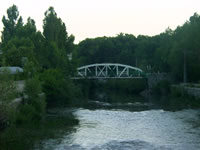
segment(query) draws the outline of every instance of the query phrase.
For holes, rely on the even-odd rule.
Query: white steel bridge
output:
[[[127,65],[115,63],[100,63],[98,64],[93,64],[84,66],[77,68],[77,75],[72,79],[84,79],[82,78],[91,79],[99,79],[116,78],[143,78],[145,77],[145,73],[140,69],[136,67],[134,67]]]

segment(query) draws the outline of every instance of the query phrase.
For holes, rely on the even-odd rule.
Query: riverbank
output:
[[[79,122],[72,113],[74,111],[72,110],[68,110],[62,111],[58,108],[48,112],[45,117],[40,123],[41,124],[34,124],[34,123],[23,125],[18,126],[16,125],[12,125],[8,127],[4,130],[0,132],[0,150],[26,150],[33,149],[33,147],[40,147],[40,142],[43,140],[53,138],[58,138],[60,137],[67,132],[69,132],[73,130],[73,126],[78,125]]]
[[[163,106],[164,109],[169,110],[175,111],[183,109],[190,109],[195,108],[193,109],[200,108],[200,98],[197,96],[195,96],[196,92],[195,94],[191,92],[191,87],[186,87],[181,84],[179,85],[175,85],[163,80],[156,85],[150,90],[148,91],[150,92],[148,95],[151,101],[160,105]]]

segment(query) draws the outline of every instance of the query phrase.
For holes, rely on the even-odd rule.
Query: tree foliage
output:
[[[11,100],[13,100],[16,96],[17,92],[16,90],[16,86],[14,82],[13,77],[9,72],[9,71],[5,69],[4,71],[1,71],[0,76],[0,105],[9,104]]]
[[[19,111],[17,115],[16,122],[18,124],[36,123],[38,123],[43,120],[45,112],[46,107],[46,103],[44,95],[42,92],[42,88],[41,83],[36,75],[34,77],[27,79],[25,85],[25,93],[24,91],[25,96],[24,100],[24,104],[19,107]]]
[[[33,101],[37,102],[38,97],[37,96],[39,91],[36,91],[39,88],[33,83],[40,83],[35,79],[35,76],[41,76],[40,79],[44,84],[41,89],[47,96],[47,102],[51,104],[51,101],[58,102],[55,100],[64,101],[69,101],[70,97],[73,97],[73,82],[68,79],[70,75],[75,70],[73,66],[76,61],[69,61],[68,56],[69,54],[73,53],[74,47],[74,35],[68,35],[65,24],[57,15],[53,7],[49,7],[45,14],[43,22],[43,33],[37,30],[34,20],[29,17],[26,23],[24,23],[22,18],[19,13],[17,5],[13,5],[7,9],[7,17],[3,15],[2,21],[4,26],[2,34],[2,41],[0,45],[1,50],[2,54],[0,58],[1,60],[0,66],[16,66],[23,67],[24,71],[23,75],[27,82],[27,86],[31,88],[26,89],[25,93],[29,95],[29,99],[33,99],[31,103],[27,103],[23,108],[26,113],[26,109],[36,109],[28,104],[33,105]],[[51,88],[56,90],[52,92]],[[34,90],[37,95],[34,95]]]
[[[43,90],[46,95],[47,99],[47,103],[49,107],[56,106],[54,105],[65,106],[70,105],[72,101],[76,98],[76,90],[78,90],[74,88],[76,88],[72,81],[72,80],[65,78],[64,74],[59,70],[57,69],[48,69],[50,70],[46,70],[41,76],[41,79],[43,83]]]
[[[49,69],[50,68],[59,68],[65,70],[71,70],[70,65],[69,59],[68,58],[68,54],[72,53],[74,46],[73,41],[74,43],[74,39],[73,35],[68,36],[68,32],[67,34],[65,23],[62,22],[61,18],[58,18],[56,13],[53,7],[50,7],[45,13],[45,17],[43,21],[44,25],[43,26],[43,33],[45,40],[44,48],[45,56],[47,57],[44,57],[45,62],[44,66]],[[67,71],[68,74],[71,71]]]
[[[6,42],[14,36],[15,36],[16,33],[19,27],[20,28],[23,24],[22,17],[19,17],[19,13],[18,9],[16,5],[14,5],[10,7],[7,10],[7,19],[4,15],[2,21],[4,25],[4,29],[2,33],[2,41],[3,43]]]

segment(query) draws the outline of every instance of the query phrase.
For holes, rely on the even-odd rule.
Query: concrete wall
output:
[[[185,83],[187,84],[184,83],[183,83],[176,85],[172,85],[172,87],[175,87],[184,89],[185,92],[188,92],[186,93],[197,98],[200,98],[200,84],[191,84]]]
[[[193,96],[197,98],[200,98],[200,88],[194,88],[188,87],[184,87],[185,91],[186,90],[188,94]]]
[[[184,88],[188,94],[197,97],[195,98],[200,98],[200,84],[185,83],[183,83],[179,85]]]

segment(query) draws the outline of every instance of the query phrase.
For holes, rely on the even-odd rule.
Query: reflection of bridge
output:
[[[81,79],[85,78],[90,79],[98,79],[119,78],[144,78],[145,76],[144,72],[141,69],[127,65],[120,64],[114,63],[103,63],[99,64],[93,64],[84,66],[77,68],[77,76],[72,79]]]

